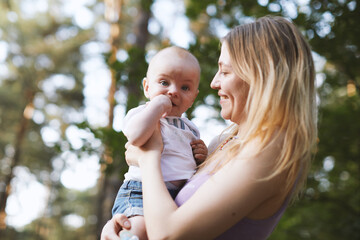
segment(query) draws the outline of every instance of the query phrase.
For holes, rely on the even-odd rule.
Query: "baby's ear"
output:
[[[149,86],[148,85],[148,80],[145,76],[142,81],[143,88],[145,97],[149,98],[148,90]]]

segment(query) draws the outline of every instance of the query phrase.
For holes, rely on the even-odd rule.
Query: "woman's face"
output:
[[[218,94],[220,98],[221,112],[221,116],[225,119],[230,120],[235,123],[240,124],[244,121],[245,117],[244,109],[249,90],[249,85],[239,77],[235,73],[230,61],[230,56],[227,43],[223,42],[221,49],[221,52],[218,63],[219,68],[211,83],[211,88],[218,90]]]

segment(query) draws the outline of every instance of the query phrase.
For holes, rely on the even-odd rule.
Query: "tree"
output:
[[[12,238],[16,233],[10,227],[6,228],[6,206],[7,198],[11,192],[11,181],[14,176],[13,172],[16,167],[24,167],[31,169],[31,173],[36,176],[38,181],[50,189],[63,187],[58,183],[59,179],[51,179],[51,174],[54,170],[51,163],[58,153],[55,146],[57,142],[46,141],[45,131],[58,123],[65,127],[54,130],[60,138],[65,135],[65,129],[74,122],[70,120],[69,115],[82,108],[83,94],[82,95],[83,84],[82,79],[83,75],[79,66],[81,62],[80,46],[92,37],[93,32],[83,30],[73,24],[69,18],[60,19],[55,17],[56,3],[46,12],[37,12],[36,18],[29,12],[24,12],[24,3],[13,1],[7,1],[6,8],[1,7],[1,42],[7,46],[7,57],[4,65],[8,73],[1,76],[0,83],[1,100],[0,125],[0,132],[2,137],[0,141],[0,152],[1,170],[0,183],[2,187],[0,192],[1,212],[1,236]],[[41,237],[40,232],[33,231],[36,237]],[[71,84],[66,85],[64,81]]]
[[[145,60],[146,48],[149,37],[149,33],[147,29],[151,13],[150,7],[153,1],[138,1],[131,4],[127,2],[123,6],[123,1],[106,1],[107,7],[105,16],[111,27],[111,32],[109,42],[111,50],[106,56],[106,61],[111,71],[111,85],[109,91],[109,104],[110,108],[107,129],[99,129],[105,148],[102,165],[102,174],[98,184],[100,190],[97,214],[98,218],[97,233],[99,239],[102,228],[111,217],[111,210],[117,191],[123,180],[123,175],[128,168],[124,159],[124,148],[126,140],[123,134],[116,133],[113,129],[114,107],[118,104],[124,106],[126,111],[137,105],[143,99],[140,87],[141,85],[141,80],[145,74],[147,65]],[[116,92],[121,90],[127,92],[127,101],[118,103],[114,97]],[[123,49],[127,51],[128,59],[123,63],[116,59],[117,52]],[[129,18],[129,14],[135,6],[138,12],[132,24],[125,20]],[[135,41],[131,44],[127,43],[125,39],[130,33]]]

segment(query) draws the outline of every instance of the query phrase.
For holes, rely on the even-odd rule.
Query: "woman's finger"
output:
[[[115,223],[114,219],[112,219],[108,221],[103,228],[101,234],[101,240],[118,240],[120,239],[118,235],[121,229],[119,229],[119,226],[116,226],[116,221]]]
[[[101,234],[101,240],[118,240],[120,239],[119,234],[120,231],[124,229],[125,229],[129,230],[131,227],[130,221],[128,219],[125,215],[121,214],[115,214],[112,219],[107,222],[103,228]]]
[[[115,216],[114,214],[113,220],[114,218],[114,223],[117,227],[121,227],[118,229],[117,230],[121,231],[120,230],[124,228],[125,229],[129,230],[131,227],[130,221],[127,219],[129,218],[122,214],[116,214]]]

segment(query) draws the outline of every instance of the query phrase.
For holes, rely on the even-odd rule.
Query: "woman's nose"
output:
[[[219,89],[220,87],[220,82],[218,78],[218,74],[216,74],[211,82],[210,87],[213,89]]]

